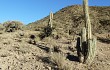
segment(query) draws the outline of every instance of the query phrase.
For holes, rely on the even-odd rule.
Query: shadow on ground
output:
[[[98,38],[99,41],[103,43],[110,44],[110,39],[100,38]]]
[[[71,61],[79,62],[78,57],[70,54],[71,53],[67,53],[67,57],[66,58]]]

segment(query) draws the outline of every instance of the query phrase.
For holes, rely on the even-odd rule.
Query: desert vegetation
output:
[[[109,70],[110,68],[110,18],[110,7],[108,7],[88,6],[88,0],[84,0],[83,5],[75,5],[66,7],[55,13],[50,12],[50,15],[38,21],[33,22],[27,25],[23,25],[23,23],[19,21],[7,21],[1,24],[0,25],[0,69],[3,70]]]
[[[96,44],[97,38],[92,38],[92,33],[91,28],[92,30],[91,26],[90,17],[89,18],[88,4],[88,0],[84,0],[83,3],[83,8],[85,19],[85,27],[83,27],[81,33],[81,37],[78,37],[77,40],[77,51],[79,59],[79,61],[84,63],[91,64],[91,63],[94,58],[96,54],[95,51],[96,53]]]
[[[16,30],[22,30],[23,25],[24,24],[18,21],[7,21],[3,23],[3,25],[5,28],[5,32],[14,32]]]

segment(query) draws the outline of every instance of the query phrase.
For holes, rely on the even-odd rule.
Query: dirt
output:
[[[0,34],[0,40],[1,38],[0,47],[0,69],[3,70],[53,70],[55,69],[55,65],[53,64],[52,63],[51,59],[46,59],[51,57],[49,56],[52,56],[56,53],[60,53],[61,56],[64,56],[57,59],[61,61],[62,62],[58,62],[64,64],[69,67],[71,66],[72,70],[109,70],[110,68],[110,44],[105,43],[101,42],[98,39],[97,46],[97,51],[96,56],[94,60],[91,65],[87,65],[85,64],[79,63],[77,58],[78,58],[76,53],[77,53],[75,46],[77,40],[71,41],[65,38],[62,38],[57,40],[50,37],[51,38],[45,38],[45,39],[41,41],[37,41],[35,45],[31,44],[28,43],[29,39],[30,41],[29,36],[32,34],[38,33],[36,31],[19,31],[11,33],[6,33]],[[59,52],[57,51],[51,51],[52,48],[56,46],[60,47],[59,48]],[[24,36],[20,36],[20,34],[21,32],[25,35]],[[61,60],[63,58],[65,58],[63,62]],[[48,52],[46,48],[49,48],[49,50]],[[55,57],[57,57],[58,56],[53,56]]]

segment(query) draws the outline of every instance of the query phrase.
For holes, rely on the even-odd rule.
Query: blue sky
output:
[[[82,4],[82,0],[0,0],[0,23],[3,23],[4,21],[13,20],[17,20],[23,22],[25,24],[29,24],[27,23],[33,22],[37,20],[42,19],[44,17],[48,16],[50,11],[53,11],[54,13],[61,9],[62,8],[66,7],[66,6],[78,4]],[[89,5],[92,6],[110,6],[110,0],[89,0]]]

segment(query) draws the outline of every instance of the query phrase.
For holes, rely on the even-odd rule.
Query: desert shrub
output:
[[[5,28],[5,32],[13,32],[17,30],[22,30],[23,26],[23,23],[22,23],[18,21],[7,21],[3,23],[3,25]]]
[[[40,39],[38,36],[37,36],[35,39],[36,42],[41,40]]]
[[[57,31],[54,30],[52,33],[52,35],[53,39],[57,39],[56,40],[60,38],[60,37],[57,32]]]
[[[52,33],[52,28],[48,25],[45,27],[44,28],[40,34],[39,35],[40,38],[42,39],[46,37],[49,37]]]
[[[54,63],[58,66],[58,69],[63,69],[65,64],[65,57],[63,56],[59,53],[54,53],[51,55],[51,59],[53,62]]]
[[[46,37],[50,36],[52,32],[52,28],[48,25],[48,26],[44,28],[43,32],[44,32]]]
[[[99,20],[99,23],[103,26],[105,26],[110,25],[110,20],[106,20],[102,19],[103,20]]]
[[[39,36],[41,40],[45,38],[45,36],[46,38],[45,33],[41,32],[39,35]]]
[[[29,42],[30,44],[34,44],[35,45],[36,44],[35,37],[36,39],[35,35],[30,35],[30,39]]]
[[[52,62],[57,65],[57,68],[54,69],[61,70],[73,70],[71,66],[70,64],[70,66],[66,64],[66,59],[64,55],[60,53],[53,53],[50,57]]]
[[[2,34],[4,32],[5,28],[2,23],[1,25],[0,23],[0,34]]]
[[[58,46],[54,46],[52,50],[54,51],[52,52],[59,52],[57,53],[61,52],[60,47]]]
[[[36,45],[36,42],[40,41],[40,38],[36,35],[32,34],[34,35],[30,35],[29,39],[29,43],[35,45]]]

